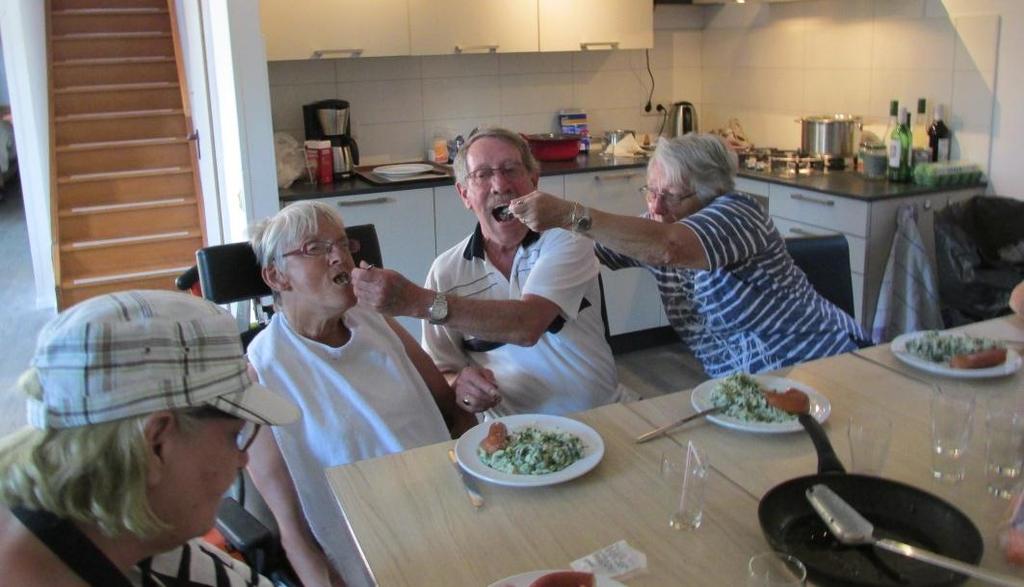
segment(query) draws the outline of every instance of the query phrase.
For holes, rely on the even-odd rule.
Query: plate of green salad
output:
[[[566,417],[535,414],[520,414],[489,420],[475,426],[462,435],[456,443],[455,452],[458,462],[466,472],[480,479],[499,485],[521,487],[545,486],[565,482],[580,476],[594,468],[604,456],[604,444],[602,438],[594,429],[583,423]],[[500,448],[488,451],[482,446],[494,436],[494,424],[503,425],[507,434]]]
[[[706,381],[696,387],[691,394],[691,403],[698,412],[719,406],[722,411],[706,416],[709,421],[724,427],[753,433],[786,433],[804,430],[796,417],[766,404],[762,391],[784,392],[792,387],[807,394],[810,404],[809,413],[822,424],[830,415],[831,405],[827,397],[806,384],[781,377],[737,373],[727,377]]]
[[[936,331],[921,331],[900,335],[890,343],[890,349],[897,359],[908,365],[933,374],[960,379],[974,379],[1006,376],[1014,373],[1020,369],[1022,362],[1021,355],[1014,350],[1007,347],[1005,361],[998,365],[981,368],[956,368],[949,363],[955,355],[967,355],[994,348],[1004,348],[1000,342],[984,338]]]

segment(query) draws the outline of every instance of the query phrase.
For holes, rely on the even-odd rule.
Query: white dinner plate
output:
[[[380,166],[372,169],[372,172],[384,176],[402,176],[411,175],[433,171],[434,167],[432,165],[421,163],[409,163],[405,164],[397,164]]]
[[[1008,348],[1006,360],[1003,364],[992,367],[979,369],[960,369],[952,368],[948,364],[929,361],[907,351],[907,344],[912,340],[924,335],[927,331],[922,331],[900,335],[890,343],[890,349],[896,358],[904,363],[913,367],[933,374],[960,379],[972,379],[989,378],[1009,375],[1020,369],[1022,362],[1020,354],[1014,350]]]
[[[810,402],[809,412],[819,423],[824,423],[830,415],[831,405],[827,397],[808,385],[790,379],[765,375],[750,375],[764,390],[784,391],[790,388],[795,388],[807,394]],[[707,416],[707,419],[721,426],[742,431],[758,433],[786,433],[804,430],[797,419],[785,422],[771,423],[745,421],[719,413]],[[714,407],[711,398],[712,390],[724,379],[720,378],[703,382],[693,390],[690,400],[695,410],[702,411]]]
[[[528,587],[535,580],[547,574],[558,571],[552,570],[544,570],[540,571],[533,571],[506,578],[493,583],[488,587]],[[596,587],[626,587],[623,583],[608,577],[596,575]]]
[[[466,472],[480,479],[499,485],[518,487],[531,487],[551,485],[564,482],[580,476],[594,468],[602,459],[604,452],[604,444],[600,435],[591,427],[578,421],[559,416],[532,414],[504,416],[503,417],[478,424],[463,434],[456,443],[455,450],[457,459]],[[503,422],[510,432],[530,426],[543,430],[569,433],[578,436],[583,444],[583,456],[569,467],[553,473],[537,475],[525,475],[505,473],[492,468],[481,461],[477,453],[477,449],[480,443],[488,434],[490,425],[498,421]]]

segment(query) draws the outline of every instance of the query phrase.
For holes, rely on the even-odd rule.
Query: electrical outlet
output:
[[[641,107],[641,117],[662,117],[665,111],[665,107],[660,103],[655,103],[649,112],[644,111]]]

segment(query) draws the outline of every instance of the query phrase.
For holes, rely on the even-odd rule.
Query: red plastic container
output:
[[[580,151],[580,136],[576,135],[549,133],[542,134],[522,135],[526,139],[535,158],[539,161],[562,161],[575,159]]]

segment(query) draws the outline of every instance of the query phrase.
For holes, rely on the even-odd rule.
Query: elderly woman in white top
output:
[[[322,469],[451,439],[450,428],[459,433],[476,422],[472,415],[455,407],[454,393],[434,364],[405,329],[392,320],[359,305],[349,281],[353,263],[343,221],[333,207],[317,202],[301,202],[289,206],[254,228],[251,243],[262,268],[263,278],[273,291],[278,312],[249,346],[249,357],[261,383],[290,397],[304,413],[301,421],[258,439],[252,450],[251,475],[280,526],[283,545],[293,566],[305,585],[339,584],[339,574],[348,585],[368,584],[359,555],[327,483]]]

